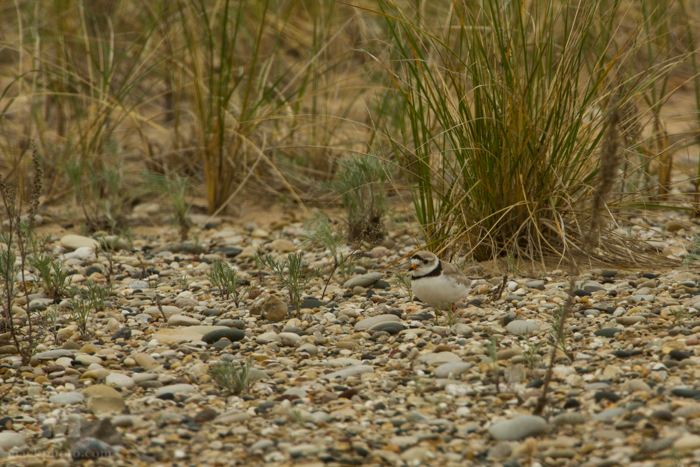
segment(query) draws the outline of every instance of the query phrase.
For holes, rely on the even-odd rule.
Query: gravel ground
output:
[[[700,465],[700,357],[695,355],[700,342],[700,275],[692,264],[671,270],[590,269],[576,277],[574,306],[565,331],[568,354],[557,353],[548,406],[541,418],[531,415],[543,385],[555,315],[568,296],[569,277],[565,269],[510,278],[501,299],[493,301],[489,294],[502,279],[476,264],[467,273],[485,278],[452,316],[411,300],[394,279],[394,272],[407,270],[407,261],[396,261],[417,247],[405,229],[393,231],[383,245],[365,251],[349,283],[332,282],[322,298],[325,274],[306,288],[300,316],[288,309],[287,293],[272,275],[259,277],[253,258],[258,247],[283,260],[289,252],[303,252],[306,265],[324,271],[332,264],[327,252],[303,249],[303,224],[283,222],[268,226],[219,222],[199,232],[199,244],[178,244],[174,237],[135,236],[132,249],[113,253],[111,276],[107,256],[92,252],[93,240],[75,234],[53,239],[48,245],[71,273],[74,285],[105,284],[109,275],[114,286],[105,310],[91,314],[90,336],[83,339],[70,317],[69,300],[60,301],[58,343],[50,333],[43,338],[30,365],[23,366],[7,333],[0,336],[0,374],[8,391],[0,412],[0,455],[8,465],[59,466],[82,462],[92,465],[224,465],[317,466],[364,465],[643,466]],[[677,260],[691,246],[692,228],[673,222],[662,226],[636,227],[629,233],[648,240],[665,256]],[[207,279],[212,261],[226,259],[254,288],[238,305],[223,299]],[[209,372],[218,362],[252,362],[250,389],[235,396],[214,383]],[[40,293],[30,295],[30,309],[40,312],[54,302]]]

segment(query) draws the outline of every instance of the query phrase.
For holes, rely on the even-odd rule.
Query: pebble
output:
[[[182,315],[172,315],[168,320],[168,326],[196,326],[201,324],[200,320],[188,316]]]
[[[605,328],[597,330],[593,333],[596,336],[603,337],[613,338],[616,334],[620,333],[620,329],[616,328]]]
[[[381,279],[382,275],[376,272],[374,273],[369,273],[360,275],[352,278],[348,280],[343,284],[343,288],[348,289],[352,289],[358,287],[368,288],[372,286]]]
[[[506,327],[506,331],[511,334],[520,336],[524,335],[528,335],[534,332],[539,330],[539,326],[535,323],[531,321],[521,320],[517,320],[515,321],[511,321]]]
[[[548,426],[547,422],[543,418],[535,416],[525,415],[513,419],[500,421],[493,424],[488,428],[488,433],[495,439],[499,441],[517,441],[531,436],[535,436],[542,433],[547,430]]]
[[[673,448],[679,451],[693,451],[700,448],[700,436],[694,434],[686,433],[676,440],[673,444]]]
[[[119,388],[130,389],[134,388],[136,384],[132,378],[127,375],[122,374],[118,373],[112,373],[105,378],[105,384],[109,386],[117,387]]]
[[[4,432],[0,432],[0,448],[8,450],[15,448],[20,448],[26,445],[25,437],[18,433]]]
[[[447,352],[432,353],[424,355],[419,358],[419,361],[428,365],[439,365],[445,363],[462,362],[462,358],[455,354],[456,353],[445,351]]]
[[[49,401],[54,404],[63,405],[69,405],[78,404],[84,402],[85,398],[82,393],[74,392],[65,392],[54,395],[49,398]]]
[[[404,324],[400,322],[396,321],[386,321],[380,322],[375,324],[368,329],[368,331],[384,331],[390,334],[397,334],[405,328]]]
[[[354,326],[354,331],[364,331],[369,329],[373,326],[380,323],[391,322],[400,322],[400,318],[393,314],[383,314],[358,321]]]
[[[454,377],[458,377],[470,369],[474,363],[458,361],[452,362],[444,363],[436,368],[434,372],[435,377],[440,378],[447,378],[451,375]]]
[[[195,392],[196,388],[189,384],[175,384],[173,385],[165,386],[156,390],[154,394],[155,398],[161,396],[167,393],[172,394],[186,394]]]
[[[349,377],[358,376],[368,373],[373,373],[375,369],[371,366],[367,365],[353,365],[338,371],[323,375],[322,378],[330,380],[333,380],[337,378],[344,379]]]
[[[74,355],[70,350],[58,349],[57,350],[53,350],[41,352],[36,353],[33,358],[39,360],[55,360],[62,357],[71,357]]]
[[[60,240],[61,246],[69,250],[76,250],[80,248],[89,248],[93,251],[98,251],[100,245],[98,241],[91,238],[73,234],[69,234],[64,236]]]
[[[202,336],[201,340],[206,343],[210,345],[222,339],[227,339],[232,342],[236,342],[241,340],[245,338],[245,333],[238,329],[222,329],[218,330],[212,331]]]

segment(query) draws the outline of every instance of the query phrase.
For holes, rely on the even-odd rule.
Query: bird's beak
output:
[[[418,269],[418,265],[413,264],[412,263],[411,268],[414,270]]]

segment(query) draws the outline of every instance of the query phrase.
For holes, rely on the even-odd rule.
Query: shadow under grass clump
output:
[[[338,174],[338,180],[325,184],[330,189],[341,196],[346,212],[346,221],[348,225],[348,240],[352,242],[373,244],[382,241],[386,234],[384,223],[384,218],[387,211],[387,199],[384,190],[384,184],[388,179],[385,165],[379,158],[371,156],[361,156],[338,162],[342,169]]]

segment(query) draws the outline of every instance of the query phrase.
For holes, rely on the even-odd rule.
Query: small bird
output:
[[[435,254],[427,251],[420,251],[410,256],[412,272],[411,277],[411,283],[413,294],[424,303],[434,307],[450,307],[454,308],[454,304],[466,296],[471,290],[472,281],[455,266],[448,262],[440,260]]]

